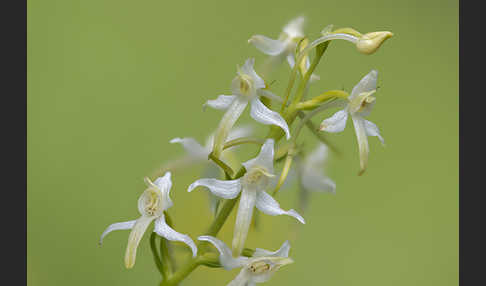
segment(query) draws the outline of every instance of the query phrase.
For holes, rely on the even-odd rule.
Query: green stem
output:
[[[264,142],[264,140],[260,138],[244,137],[240,138],[239,138],[229,141],[227,141],[224,146],[223,149],[224,150],[231,147],[244,144],[253,144],[262,145]]]
[[[154,260],[157,268],[161,274],[164,278],[166,277],[163,270],[162,269],[162,265],[158,252],[156,244],[156,238],[157,236],[155,232],[152,232],[150,238],[150,245]]]
[[[233,177],[234,172],[231,167],[230,167],[218,158],[215,156],[213,152],[211,152],[208,157],[208,159],[210,159],[218,165],[225,173],[231,177],[232,175]]]

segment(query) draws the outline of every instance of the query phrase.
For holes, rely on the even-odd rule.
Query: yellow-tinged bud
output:
[[[373,32],[365,34],[359,38],[356,44],[358,51],[364,54],[371,54],[375,52],[383,43],[385,40],[393,36],[393,33],[392,33],[388,31],[379,31],[377,32]]]

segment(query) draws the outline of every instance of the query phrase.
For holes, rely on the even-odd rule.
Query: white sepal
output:
[[[170,143],[177,143],[181,144],[188,154],[197,159],[206,159],[209,154],[209,153],[205,147],[198,143],[195,139],[191,138],[180,138],[178,137],[171,140],[170,139]]]
[[[348,112],[344,109],[337,112],[329,118],[322,121],[322,122],[319,129],[322,131],[332,132],[333,133],[342,132],[345,128],[348,116]]]
[[[276,56],[284,52],[287,46],[286,43],[279,40],[275,40],[262,35],[254,35],[247,41],[252,44],[259,50],[265,54],[272,56]]]
[[[234,100],[237,97],[234,95],[219,95],[217,99],[212,100],[208,100],[204,105],[203,103],[203,108],[205,108],[208,106],[212,108],[220,110],[224,110],[228,108]]]
[[[258,98],[254,98],[251,102],[251,107],[250,116],[257,121],[263,124],[268,125],[274,125],[278,126],[283,129],[286,134],[287,141],[290,137],[290,133],[288,125],[284,118],[280,114],[276,112],[271,110],[262,103]]]
[[[176,231],[166,224],[168,223],[165,222],[165,218],[162,214],[162,216],[157,219],[156,219],[154,227],[154,232],[170,241],[180,241],[186,244],[191,248],[193,256],[194,258],[197,254],[197,248],[193,241],[188,235],[182,234]]]
[[[290,244],[288,240],[286,240],[278,250],[274,252],[259,248],[256,248],[254,253],[252,257],[288,257],[290,248]]]
[[[205,178],[194,181],[188,188],[188,192],[191,192],[195,188],[199,186],[203,186],[209,189],[211,193],[219,197],[226,199],[232,199],[237,197],[241,189],[241,183],[239,179],[235,180],[229,180],[225,181],[212,178]]]
[[[131,220],[133,221],[128,221],[124,222],[116,223],[109,225],[102,234],[100,238],[99,243],[101,245],[105,236],[111,232],[117,230],[125,230],[132,229],[136,222],[136,220]]]
[[[171,207],[172,207],[173,203],[170,197],[170,190],[172,186],[171,176],[171,172],[166,172],[164,176],[158,178],[152,183],[160,190],[162,194],[162,210],[164,211]]]
[[[364,124],[367,136],[374,136],[378,137],[378,138],[382,144],[383,145],[385,145],[384,139],[380,134],[380,132],[377,126],[373,122],[366,120],[364,120]]]
[[[266,170],[266,171],[272,174],[274,170],[273,164],[274,154],[274,140],[272,139],[267,139],[262,146],[258,155],[254,158],[247,161],[241,164],[245,167],[247,171],[254,167],[263,166]]]
[[[264,191],[259,191],[257,194],[256,203],[256,207],[261,211],[266,214],[275,216],[278,215],[288,215],[293,217],[303,224],[305,224],[304,218],[294,210],[292,208],[288,211],[281,209],[279,203],[271,196]]]

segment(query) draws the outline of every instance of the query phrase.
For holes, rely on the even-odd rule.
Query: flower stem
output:
[[[165,278],[165,275],[163,270],[162,269],[162,265],[158,252],[156,244],[156,238],[157,236],[155,232],[152,232],[150,238],[150,245],[154,260],[157,268],[163,277]]]

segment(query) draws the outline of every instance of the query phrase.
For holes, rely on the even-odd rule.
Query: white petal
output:
[[[131,221],[116,223],[109,225],[102,234],[100,238],[99,243],[101,245],[105,236],[111,232],[117,230],[125,230],[132,229],[136,222],[136,220],[133,220]]]
[[[242,267],[249,258],[243,257],[234,258],[230,249],[225,243],[218,239],[212,236],[199,236],[197,240],[203,241],[207,241],[211,243],[216,247],[220,254],[219,258],[220,262],[224,269],[229,270],[238,267]]]
[[[383,146],[385,144],[384,139],[380,134],[378,127],[374,123],[370,122],[372,121],[364,120],[364,124],[367,136],[377,136],[381,142]]]
[[[240,97],[233,101],[233,102],[229,108],[228,108],[220,122],[217,130],[215,134],[214,141],[213,152],[216,157],[219,157],[222,152],[223,147],[232,128],[248,104],[248,100]]]
[[[248,286],[249,280],[251,276],[250,276],[251,274],[249,272],[246,268],[243,268],[235,278],[235,279],[228,283],[227,286]]]
[[[207,108],[205,107],[208,106],[215,109],[223,110],[228,108],[237,96],[233,95],[219,95],[217,99],[213,100],[208,100],[203,106],[203,108]]]
[[[260,257],[262,258],[257,258],[251,259],[251,262],[255,263],[259,263],[263,262],[269,265],[270,265],[270,269],[267,270],[261,273],[251,273],[249,281],[253,283],[262,283],[268,281],[275,273],[275,272],[283,266],[294,262],[293,261],[292,259],[287,257]],[[248,269],[248,266],[244,268]]]
[[[262,146],[258,156],[243,163],[242,164],[246,170],[250,170],[252,167],[257,166],[261,166],[265,168],[267,172],[273,174],[273,170],[274,170],[273,166],[274,152],[274,140],[272,139],[267,139]]]
[[[348,115],[348,112],[345,110],[340,110],[330,117],[330,118],[323,120],[321,124],[319,129],[322,131],[332,132],[333,133],[342,132],[345,128]]]
[[[236,222],[235,222],[233,239],[232,243],[233,255],[239,257],[243,249],[251,222],[253,211],[255,206],[256,196],[256,191],[243,189],[241,195],[237,213]]]
[[[349,98],[350,101],[355,97],[364,92],[369,92],[376,89],[378,72],[375,70],[371,70],[368,74],[363,77],[357,85],[355,85],[353,89]]]
[[[267,108],[258,98],[254,98],[251,102],[251,109],[250,116],[257,121],[263,124],[268,125],[274,125],[278,126],[283,129],[286,134],[287,141],[290,137],[290,132],[287,123],[280,114]]]
[[[131,268],[134,266],[135,262],[137,249],[141,239],[147,228],[151,222],[155,217],[151,216],[150,217],[146,216],[142,216],[137,220],[132,229],[129,235],[128,242],[125,255],[125,264],[126,268]]]
[[[366,132],[365,126],[364,119],[358,116],[352,116],[352,118],[358,143],[360,158],[360,170],[359,174],[361,175],[366,169],[368,160],[369,147]]]
[[[289,252],[290,248],[290,244],[288,240],[286,240],[280,248],[276,251],[272,252],[264,249],[258,248],[256,248],[254,253],[252,257],[288,257]]]
[[[303,31],[303,27],[305,19],[302,15],[290,21],[289,22],[285,27],[284,25],[283,32],[285,33],[291,38],[302,37],[304,36]]]
[[[254,35],[247,41],[252,44],[259,50],[265,54],[269,55],[274,56],[281,54],[286,48],[286,43],[279,40],[275,40],[262,35]]]
[[[171,174],[170,172],[166,172],[164,176],[158,178],[154,181],[154,185],[158,187],[162,194],[162,203],[163,209],[164,211],[171,207],[173,203],[170,197],[170,190],[172,186],[171,178]]]
[[[207,160],[209,153],[205,147],[198,143],[195,139],[191,138],[178,138],[178,137],[171,140],[170,139],[170,143],[178,143],[182,145],[185,150],[190,156],[199,160]]]
[[[255,72],[254,67],[254,62],[255,62],[254,58],[250,58],[245,61],[245,63],[241,69],[241,72],[251,77],[253,81],[255,89],[265,88],[265,84],[263,79]]]
[[[188,188],[188,192],[191,192],[195,188],[199,186],[203,186],[207,188],[215,195],[222,198],[228,199],[232,199],[237,197],[241,189],[241,183],[239,179],[235,180],[230,180],[224,181],[211,178],[205,178],[197,180],[191,184]]]
[[[266,214],[275,216],[278,215],[288,215],[293,217],[300,221],[301,223],[305,224],[305,219],[294,210],[290,209],[289,211],[285,211],[281,209],[279,203],[271,196],[264,191],[259,191],[257,195],[256,203],[256,207],[261,211]]]
[[[170,241],[180,241],[188,245],[191,248],[194,258],[197,254],[197,248],[192,239],[187,235],[182,234],[174,230],[169,226],[166,224],[164,216],[160,216],[155,222],[154,232]]]

